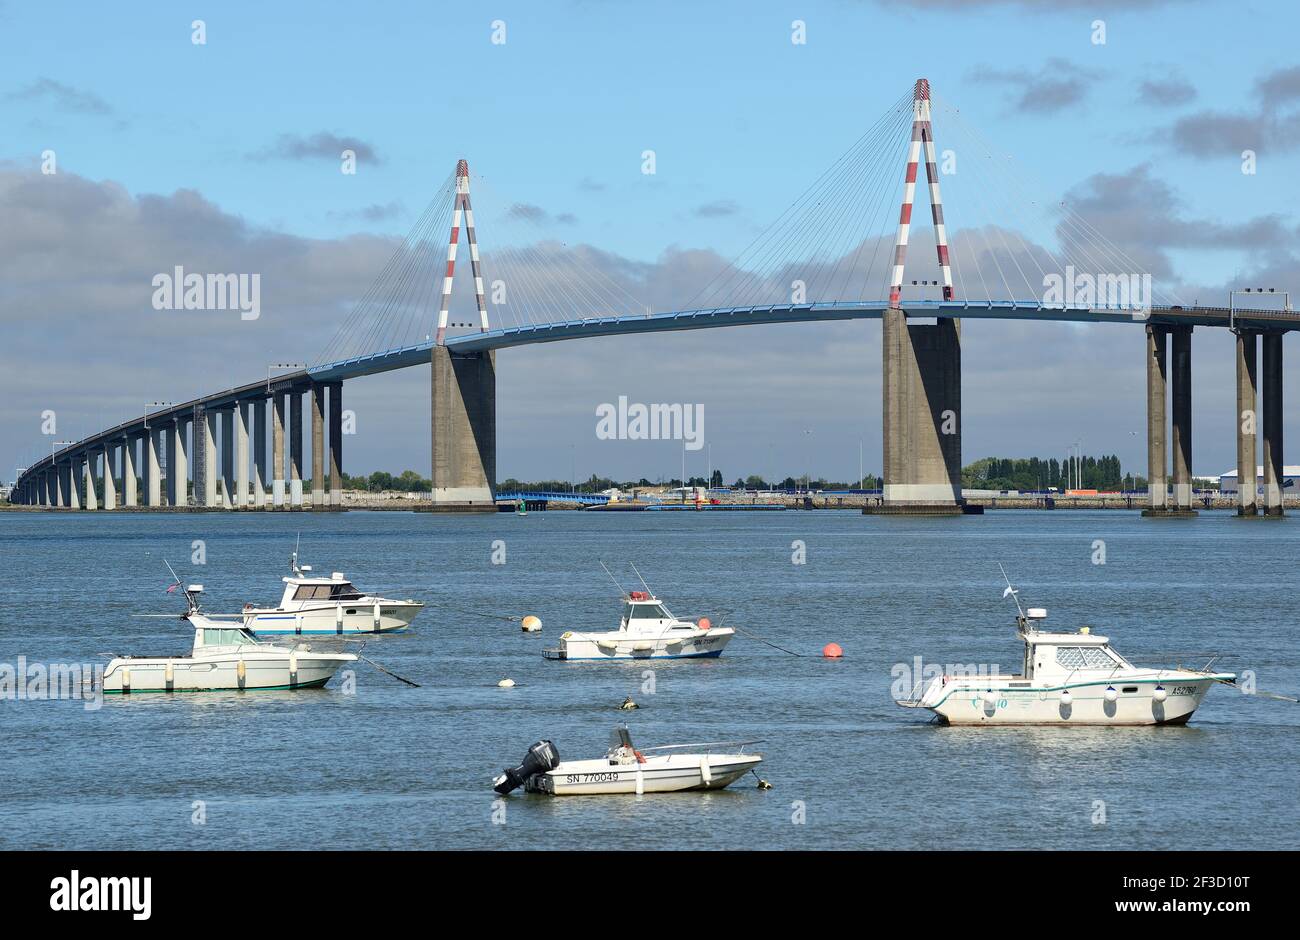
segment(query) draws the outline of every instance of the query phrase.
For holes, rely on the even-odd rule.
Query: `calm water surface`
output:
[[[181,612],[162,559],[206,586],[210,611],[236,611],[246,600],[277,601],[296,532],[317,572],[344,571],[366,589],[429,601],[412,634],[371,639],[364,654],[422,684],[411,689],[359,663],[353,695],[336,679],[324,690],[108,698],[94,711],[75,701],[0,701],[4,746],[0,846],[57,848],[1294,848],[1299,840],[1300,707],[1215,687],[1187,728],[945,729],[891,703],[891,668],[920,654],[932,662],[1018,664],[1021,653],[997,561],[1058,629],[1090,624],[1136,662],[1216,662],[1227,671],[1255,670],[1260,689],[1300,695],[1300,658],[1294,588],[1300,520],[1249,523],[1218,512],[1190,521],[1155,522],[1121,512],[998,512],[962,519],[867,518],[849,512],[550,514],[464,517],[355,512],[336,515],[0,514],[0,662],[103,663],[110,654],[188,651],[191,636],[179,620],[133,618],[134,613]],[[492,776],[546,736],[569,758],[600,756],[613,726],[625,717],[639,744],[762,738],[764,793],[749,776],[721,792],[644,797],[508,798],[504,825],[493,822]],[[566,629],[614,629],[620,605],[598,559],[623,576],[631,560],[676,613],[718,615],[806,656],[798,658],[738,636],[720,660],[654,664],[654,693],[643,691],[647,666],[544,662],[540,651]],[[541,616],[545,632],[524,636],[517,625],[459,611]],[[840,662],[815,655],[832,639],[846,650]],[[505,542],[506,564],[491,564],[494,540]],[[806,565],[791,564],[794,541],[806,544]],[[206,565],[191,565],[195,540],[205,543]],[[630,693],[643,707],[628,714],[615,708]],[[194,824],[196,800],[206,809],[206,823]],[[1106,564],[1092,563],[1101,539]]]

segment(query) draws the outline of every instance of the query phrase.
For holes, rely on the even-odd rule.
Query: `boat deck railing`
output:
[[[746,747],[762,743],[762,739],[755,740],[694,743],[637,748],[641,753],[682,751],[688,749],[704,749],[706,753],[722,748],[735,749],[730,753],[743,753]]]

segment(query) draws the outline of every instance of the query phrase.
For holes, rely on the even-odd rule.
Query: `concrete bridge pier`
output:
[[[72,456],[68,462],[66,471],[67,477],[65,492],[69,508],[80,509],[83,501],[81,490],[83,483],[83,472],[82,465],[85,458],[78,456]]]
[[[115,446],[114,442],[105,442],[102,447],[103,472],[101,480],[102,486],[102,501],[101,508],[105,510],[115,510],[117,505],[117,477]]]
[[[290,415],[290,508],[302,507],[302,465],[303,453],[302,394],[300,389],[294,389],[289,393]]]
[[[328,432],[329,446],[329,504],[337,509],[342,507],[342,437],[343,417],[342,382],[328,383],[329,428]]]
[[[188,502],[188,457],[187,424],[183,418],[178,417],[170,424],[167,448],[167,497],[169,506],[174,508],[186,506]]]
[[[272,406],[272,506],[276,509],[283,508],[285,501],[285,484],[286,480],[284,440],[287,398],[287,393],[278,391],[273,394]]]
[[[1192,448],[1192,393],[1191,326],[1175,326],[1170,329],[1172,340],[1172,358],[1171,362],[1172,380],[1172,431],[1173,483],[1174,511],[1180,515],[1196,515],[1193,505]]]
[[[236,407],[220,410],[221,430],[219,451],[221,468],[218,492],[220,505],[227,510],[234,507],[234,459],[235,455],[234,436],[234,418]]]
[[[431,460],[432,502],[434,511],[495,511],[494,495],[496,467],[495,351],[462,355],[453,354],[444,346],[435,346],[431,353]]]
[[[98,506],[97,489],[97,481],[95,475],[95,464],[98,457],[91,451],[87,451],[81,458],[82,491],[84,492],[84,508],[88,510],[97,510]]]
[[[1256,464],[1258,415],[1257,404],[1257,331],[1239,328],[1236,333],[1237,454],[1238,484],[1238,517],[1255,517],[1258,513]]]
[[[956,515],[964,512],[961,491],[961,349],[959,321],[941,317],[934,325],[908,324],[904,310],[885,310],[882,320],[883,498],[881,506],[864,508],[863,513]]]
[[[195,505],[211,507],[216,505],[217,485],[216,447],[217,435],[217,413],[206,409],[201,405],[195,405],[192,428],[193,470],[193,492]]]
[[[146,504],[151,507],[160,507],[162,503],[162,491],[159,453],[161,444],[162,430],[155,427],[150,427],[145,430],[143,440],[144,456],[143,456]]]
[[[325,385],[321,383],[313,383],[310,388],[311,414],[312,471],[311,486],[311,506],[313,510],[323,509],[325,505],[324,438]]]
[[[253,432],[253,461],[252,498],[254,507],[260,509],[266,507],[267,459],[266,447],[267,441],[267,418],[270,408],[270,399],[262,399],[249,403],[249,417]]]
[[[1149,323],[1145,328],[1146,338],[1148,479],[1149,507],[1152,514],[1163,513],[1167,508],[1167,442],[1166,438],[1167,364],[1168,329]]]
[[[1283,331],[1270,331],[1263,334],[1262,421],[1263,437],[1262,458],[1264,482],[1264,515],[1271,517],[1284,516],[1282,483],[1285,478],[1283,460]]]
[[[249,493],[249,413],[251,402],[239,402],[228,414],[233,421],[234,427],[233,458],[234,470],[232,499],[231,508],[244,509],[250,504]]]
[[[1198,513],[1192,508],[1191,417],[1191,327],[1147,324],[1146,335],[1148,484],[1149,504],[1142,512],[1142,516],[1195,517]],[[1169,492],[1168,459],[1171,441],[1173,464],[1173,500],[1171,504]],[[1172,334],[1173,344],[1172,363],[1169,358],[1169,339]],[[1172,384],[1172,409],[1167,408]],[[1172,434],[1168,436],[1170,428],[1169,414],[1172,410]]]
[[[136,508],[138,504],[138,484],[136,470],[137,459],[136,454],[137,436],[127,434],[122,440],[121,445],[122,460],[121,465],[123,496],[123,506],[129,508]]]

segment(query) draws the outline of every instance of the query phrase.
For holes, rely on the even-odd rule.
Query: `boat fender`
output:
[[[293,650],[290,654],[289,659],[290,685],[296,685],[298,677],[298,664],[297,651]]]
[[[240,689],[243,689],[246,679],[246,666],[245,662],[241,657],[237,664],[237,672],[238,682]]]
[[[128,668],[122,670],[121,684],[123,692],[128,693],[131,691],[131,678],[130,669]]]
[[[1112,686],[1108,686],[1104,693],[1104,697],[1107,702],[1112,703],[1116,701],[1118,696],[1117,690]]]
[[[173,691],[174,683],[174,666],[171,660],[168,660],[165,667],[165,686],[167,691]]]
[[[644,779],[642,770],[640,765],[638,764],[635,775],[635,794],[640,797],[644,792]]]
[[[1162,685],[1157,684],[1153,692],[1153,699],[1157,702],[1164,702],[1167,697],[1167,692]]]
[[[1065,706],[1069,706],[1072,701],[1072,695],[1067,688],[1060,693],[1060,703]]]
[[[706,754],[701,757],[700,764],[700,771],[702,781],[707,784],[712,782],[711,765],[710,767],[709,756]]]

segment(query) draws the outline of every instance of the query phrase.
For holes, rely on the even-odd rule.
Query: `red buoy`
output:
[[[843,650],[837,643],[831,642],[826,645],[821,652],[824,658],[841,658],[843,655]]]

